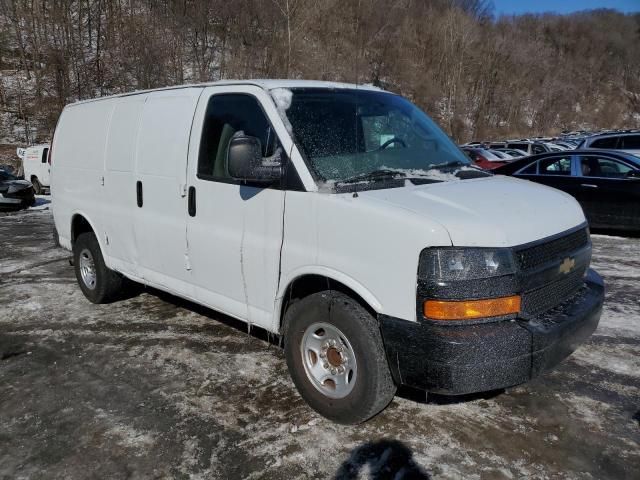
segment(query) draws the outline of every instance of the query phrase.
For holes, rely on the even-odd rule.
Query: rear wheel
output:
[[[86,298],[94,303],[107,303],[117,298],[122,291],[123,285],[123,277],[117,273],[107,268],[102,255],[98,241],[93,233],[82,233],[76,240],[73,247],[74,264],[77,281]]]
[[[43,193],[43,189],[41,184],[37,177],[33,176],[32,179],[31,183],[32,183],[34,189],[34,193],[37,195],[39,195]]]
[[[396,389],[387,362],[379,329],[376,319],[355,300],[340,292],[328,291],[309,295],[291,306],[286,313],[285,351],[288,368],[299,393],[312,408],[322,415],[338,423],[356,424],[371,418],[385,408],[394,397]]]

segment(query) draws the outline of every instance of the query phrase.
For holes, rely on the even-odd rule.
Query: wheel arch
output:
[[[320,291],[335,290],[346,294],[358,302],[375,317],[382,309],[382,305],[375,295],[360,283],[345,274],[325,268],[314,268],[303,271],[298,271],[281,284],[280,294],[276,298],[275,310],[276,314],[274,319],[277,323],[274,329],[281,334],[285,334],[284,318],[288,307],[296,301],[309,295]]]
[[[71,244],[73,245],[80,234],[84,233],[93,233],[98,237],[95,230],[94,226],[88,219],[86,215],[80,212],[75,212],[77,213],[72,214],[70,225],[70,236]]]

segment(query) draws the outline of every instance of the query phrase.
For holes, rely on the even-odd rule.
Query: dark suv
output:
[[[587,148],[599,149],[620,150],[633,155],[640,156],[640,131],[633,132],[601,134],[586,138],[582,142],[578,147],[582,149]]]

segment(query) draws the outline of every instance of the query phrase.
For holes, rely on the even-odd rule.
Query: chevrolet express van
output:
[[[325,82],[268,80],[264,81],[229,81],[133,93],[69,104],[61,114],[52,145],[53,214],[61,245],[72,251],[78,284],[91,303],[114,301],[127,278],[177,295],[282,336],[288,368],[300,395],[319,413],[341,424],[363,422],[387,407],[399,384],[445,394],[464,394],[519,385],[562,361],[597,328],[603,302],[603,281],[590,267],[591,239],[581,208],[571,196],[545,186],[491,174],[476,168],[427,115],[401,96],[370,87]]]

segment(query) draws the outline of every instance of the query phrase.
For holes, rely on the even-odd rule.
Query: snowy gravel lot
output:
[[[505,391],[463,398],[429,397],[405,391],[382,414],[362,426],[350,427],[335,425],[313,413],[298,396],[288,375],[282,352],[258,332],[247,333],[246,327],[221,315],[156,291],[146,291],[111,305],[92,306],[77,287],[66,251],[53,247],[52,218],[46,200],[41,200],[39,210],[0,215],[0,478],[377,478],[490,479],[535,478],[640,479],[640,240],[594,235],[594,265],[607,281],[607,304],[595,336],[555,370],[528,384]]]

